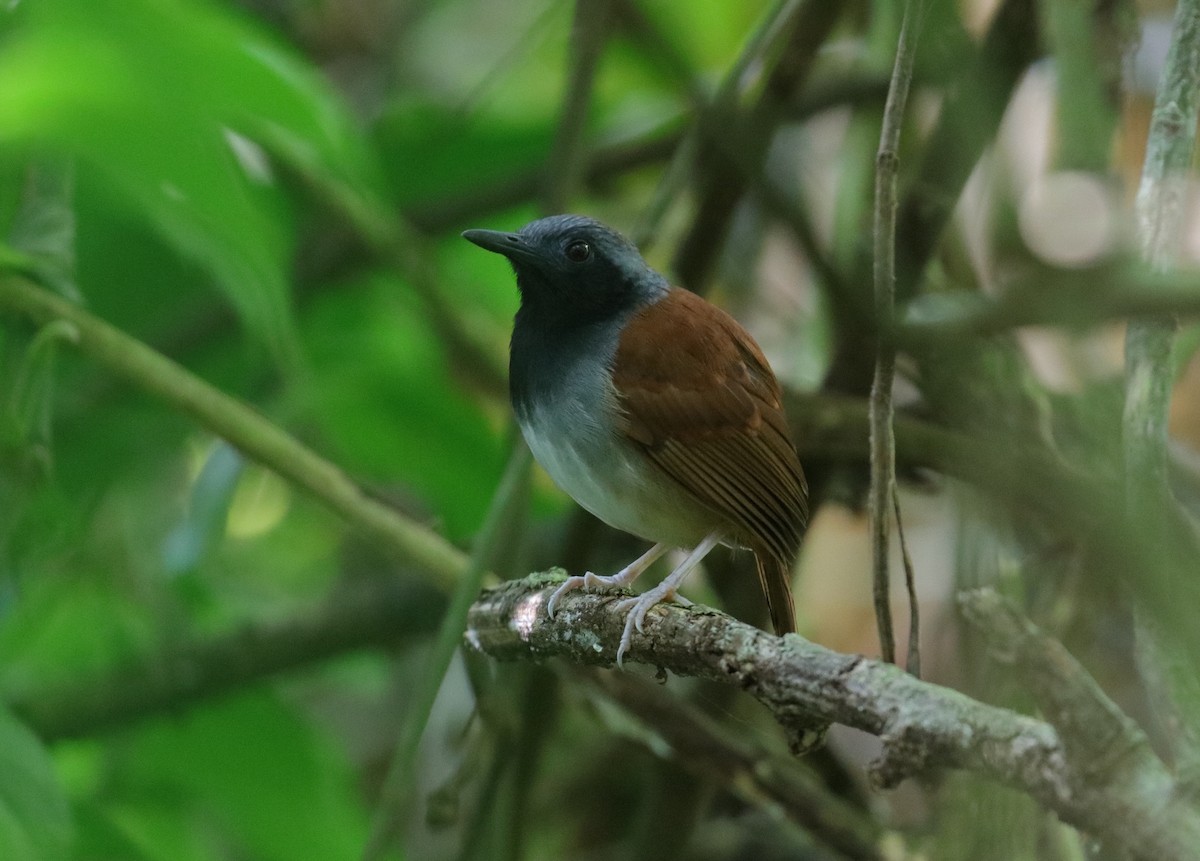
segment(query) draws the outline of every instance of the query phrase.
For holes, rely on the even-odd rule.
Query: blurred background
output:
[[[794,586],[803,635],[836,650],[878,656],[867,517],[867,401],[873,357],[870,255],[875,156],[903,6],[893,0],[579,0],[11,0],[0,9],[0,278],[22,278],[83,308],[241,401],[345,471],[368,495],[470,552],[515,440],[506,393],[507,339],[518,298],[508,265],[458,238],[464,228],[512,229],[553,210],[587,213],[634,237],[654,267],[733,312],[759,340],[783,383],[815,504]],[[393,837],[366,857],[428,859],[1112,858],[1024,795],[964,773],[933,774],[883,794],[865,779],[877,740],[836,727],[825,750],[796,761],[766,710],[738,693],[636,668],[624,676],[564,665],[497,665],[477,655],[456,655],[427,715],[418,703],[453,580],[395,552],[306,490],[239,451],[172,398],[113,372],[67,323],[43,324],[0,291],[0,702],[0,858],[105,861],[318,861],[362,857],[374,822],[394,815]],[[900,499],[920,604],[922,676],[1002,706],[1033,709],[1019,675],[993,662],[954,609],[958,589],[991,583],[1072,650],[1168,758],[1200,705],[1176,688],[1174,718],[1165,721],[1136,671],[1132,605],[1140,598],[1175,658],[1194,655],[1189,588],[1141,520],[1121,514],[1122,309],[1131,288],[1159,285],[1139,263],[1133,202],[1174,3],[1124,0],[964,0],[928,4],[900,152],[897,292],[903,323],[896,394]],[[611,571],[642,549],[582,514],[535,468],[486,557],[504,579],[547,568]],[[1193,359],[1200,329],[1186,325],[1172,353],[1172,482],[1184,518],[1200,503],[1200,366]],[[685,592],[754,623],[766,620],[749,557],[718,553]],[[1200,252],[1194,186],[1180,191],[1189,222],[1175,296]],[[897,545],[893,609],[902,656],[910,619]],[[396,757],[409,757],[413,780],[384,791]]]

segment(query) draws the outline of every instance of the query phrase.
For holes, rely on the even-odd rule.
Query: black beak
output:
[[[482,248],[505,256],[515,263],[524,262],[535,263],[539,261],[541,256],[536,250],[532,248],[520,234],[482,229],[472,229],[462,232],[462,237]]]

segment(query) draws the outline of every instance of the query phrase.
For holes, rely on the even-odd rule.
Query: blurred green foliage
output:
[[[199,0],[60,0],[10,4],[0,15],[0,207],[8,266],[29,273],[288,426],[371,488],[460,541],[476,530],[502,465],[508,409],[495,392],[479,392],[447,353],[409,279],[344,220],[353,211],[386,225],[390,212],[472,195],[482,185],[541,168],[554,136],[563,65],[571,10],[567,4],[456,2],[363,6],[378,22],[346,20],[351,3],[261,4],[254,10]],[[0,688],[13,700],[167,654],[179,643],[316,607],[343,579],[385,573],[343,552],[345,526],[285,485],[270,486],[238,454],[144,394],[106,376],[69,349],[69,333],[39,333],[8,319],[0,333],[0,393],[8,394],[0,459]],[[283,692],[275,685],[122,729],[100,739],[58,743],[52,760],[21,724],[0,713],[0,859],[350,859],[362,849],[370,806],[355,782],[343,699],[362,685],[315,679]],[[499,360],[517,299],[500,266],[451,238],[426,246],[443,298]],[[678,93],[644,51],[623,40],[594,99],[597,138],[661,129],[684,109]],[[761,4],[725,4],[698,18],[683,3],[657,10],[699,68],[717,72],[735,51]],[[364,83],[337,63],[379,76]]]
[[[536,216],[568,86],[573,3],[540,0],[19,0],[0,8],[0,276],[28,275],[253,407],[345,470],[371,494],[468,549],[500,479],[513,431],[499,374],[517,298],[506,264],[458,239],[463,227],[514,227]],[[264,631],[320,640],[305,626],[361,585],[421,578],[312,499],[159,400],[110,375],[72,348],[77,332],[0,315],[0,704],[0,789],[0,861],[316,861],[360,857],[398,732],[426,663],[432,620],[416,629],[320,641],[298,666],[262,649]],[[444,819],[426,823],[423,809],[403,810],[406,832],[392,858],[561,858],[586,845],[596,858],[736,857],[730,845],[763,847],[761,857],[833,857],[771,809],[769,827],[721,792],[719,778],[685,776],[656,733],[604,701],[562,691],[545,673],[467,663],[448,673],[421,749],[415,798],[438,797]],[[793,252],[745,277],[785,233],[758,200],[730,215],[731,248],[715,288],[720,300],[751,318],[783,380],[811,389],[863,346],[864,322],[848,310],[864,266],[882,91],[901,16],[893,0],[847,3],[812,61],[835,110],[793,119],[765,156],[764,176],[783,185],[851,292],[834,295]],[[788,3],[660,0],[616,3],[586,122],[585,149],[625,161],[572,192],[575,207],[630,228],[656,195],[672,141],[693,119],[695,97],[719,83],[764,15]],[[1116,474],[1115,385],[1110,378],[1051,396],[1015,338],[970,336],[921,354],[910,377],[931,417],[958,431],[1000,434],[1014,458],[1039,446],[1081,472]],[[985,42],[975,3],[933,4],[918,62],[917,122],[904,132],[902,188],[935,188],[934,206],[948,209],[962,189],[936,183],[983,158],[985,100],[959,115],[935,144],[969,127],[980,149],[922,152]],[[1102,658],[1127,635],[1115,573],[1080,585],[1074,568],[1104,565],[1114,538],[1075,556],[1061,549],[1062,532],[1092,525],[1084,513],[1056,531],[992,509],[977,519],[1046,579],[1029,591]],[[1066,70],[1058,84],[1087,96],[1063,109],[1061,167],[1104,171],[1117,118],[1110,67],[1091,62],[1121,49],[1119,34],[1090,40],[1084,8],[1049,0],[1036,15],[1050,33],[1046,54]],[[987,242],[956,223],[921,287],[987,305],[976,265],[997,280],[1014,270],[1039,289],[1063,277],[1021,245],[1014,199],[993,188]],[[938,858],[976,851],[1037,853],[1031,834],[992,838],[1040,817],[1029,798],[966,780],[910,842]],[[502,576],[579,558],[595,531],[539,476],[528,535],[507,536]],[[720,692],[673,683],[673,688],[775,756],[783,745],[762,714]],[[678,239],[720,148],[684,168],[661,232]],[[229,690],[178,657],[207,642],[229,643]],[[853,498],[862,476],[817,458],[827,498]],[[823,774],[862,816],[874,815],[838,765]],[[1012,62],[1015,81],[1041,49],[999,47],[983,60]],[[747,65],[744,102],[759,96],[774,55]],[[181,684],[180,703],[144,693],[158,681]],[[604,565],[629,554],[611,537],[599,552]],[[99,704],[128,695],[127,711],[106,720]],[[672,266],[663,241],[648,256],[661,269]],[[972,824],[987,809],[1005,809],[985,830]],[[1128,680],[1126,648],[1110,678]],[[238,675],[264,652],[262,672]],[[799,102],[789,91],[777,123]],[[417,610],[440,605],[414,592]]]

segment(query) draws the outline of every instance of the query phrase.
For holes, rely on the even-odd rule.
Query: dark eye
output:
[[[573,262],[578,263],[582,263],[591,257],[591,249],[588,243],[580,240],[577,240],[570,243],[566,248],[565,252],[568,259]]]

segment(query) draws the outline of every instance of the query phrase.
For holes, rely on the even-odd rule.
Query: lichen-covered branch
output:
[[[706,607],[669,605],[657,608],[647,617],[645,634],[635,634],[625,660],[655,665],[679,675],[699,677],[740,687],[766,705],[796,743],[826,722],[842,723],[880,737],[884,754],[869,767],[872,780],[884,789],[935,766],[969,769],[1027,792],[1064,819],[1138,858],[1173,859],[1200,858],[1200,815],[1183,800],[1169,771],[1154,756],[1121,757],[1099,773],[1093,764],[1074,764],[1057,730],[1046,722],[977,701],[953,690],[921,681],[890,664],[828,650],[796,635],[775,637]],[[590,665],[612,666],[624,621],[610,596],[572,592],[552,621],[545,614],[545,600],[563,573],[550,571],[484,591],[470,611],[466,639],[470,646],[503,661],[559,657]]]

